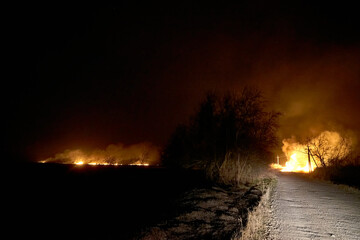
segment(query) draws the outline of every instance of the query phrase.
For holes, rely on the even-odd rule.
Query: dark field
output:
[[[2,197],[6,199],[5,207],[6,213],[3,217],[7,223],[6,230],[10,232],[13,239],[129,239],[145,227],[156,223],[178,212],[174,201],[184,192],[195,187],[200,187],[207,184],[200,172],[194,171],[183,171],[160,168],[144,167],[96,166],[82,166],[51,164],[22,164],[5,167],[5,193]]]

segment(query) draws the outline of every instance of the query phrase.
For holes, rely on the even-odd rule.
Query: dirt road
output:
[[[346,191],[334,185],[314,180],[308,179],[298,174],[290,173],[279,173],[277,186],[272,197],[271,207],[271,211],[272,218],[270,222],[270,232],[269,239],[279,239],[283,240],[294,239],[360,239],[360,194]]]

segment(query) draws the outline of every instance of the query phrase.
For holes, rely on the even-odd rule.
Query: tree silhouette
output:
[[[312,139],[308,138],[307,143],[306,143],[313,160],[317,167],[320,165],[323,167],[339,165],[344,162],[344,158],[348,155],[351,150],[351,142],[350,140],[339,135],[339,137],[336,141],[332,140],[330,136],[324,132],[317,137]]]
[[[260,92],[257,90],[246,88],[240,93],[231,92],[221,95],[211,92],[206,95],[197,112],[190,120],[188,124],[178,126],[172,135],[162,154],[162,161],[165,166],[176,166],[205,169],[215,166],[218,170],[228,156],[240,155],[255,153],[259,156],[265,157],[273,146],[277,144],[276,131],[279,112],[265,112],[265,102]]]

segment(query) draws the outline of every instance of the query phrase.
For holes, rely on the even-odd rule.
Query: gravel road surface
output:
[[[300,174],[292,173],[278,173],[278,183],[273,194],[271,204],[271,217],[269,238],[285,240],[292,239],[360,239],[360,194],[344,190],[335,185],[307,178]]]

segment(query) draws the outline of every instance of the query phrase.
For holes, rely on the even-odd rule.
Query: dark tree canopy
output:
[[[263,156],[267,155],[277,142],[276,136],[277,124],[279,113],[275,112],[267,112],[265,109],[265,102],[260,92],[256,90],[245,88],[242,92],[238,93],[233,92],[220,95],[213,92],[208,93],[199,108],[196,114],[192,117],[187,125],[181,125],[177,127],[164,150],[162,157],[163,164],[167,166],[178,166],[204,169],[211,164],[215,163],[220,166],[225,159],[226,154],[236,154],[255,153],[259,156]]]

